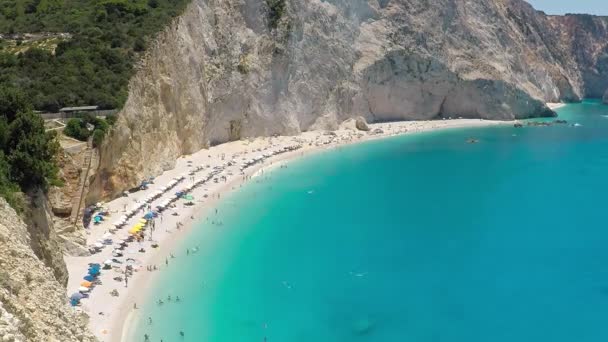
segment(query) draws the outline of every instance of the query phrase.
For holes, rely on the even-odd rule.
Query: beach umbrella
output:
[[[79,287],[78,290],[80,292],[89,292],[90,290],[90,288],[84,287]]]
[[[129,230],[130,235],[131,234],[135,234],[140,231],[141,231],[143,227],[139,226],[135,226]]]
[[[152,212],[147,212],[149,213],[145,214],[144,218],[148,220],[153,218],[154,217],[154,213]]]
[[[97,269],[93,269],[95,270],[89,270],[89,275],[94,276],[96,276],[100,274],[100,271]]]
[[[112,234],[108,232],[106,233],[101,237],[104,239],[108,239],[112,238]]]
[[[191,195],[186,195],[182,197],[186,200],[194,200],[194,197]]]
[[[88,275],[82,278],[86,281],[93,281],[94,279],[94,277],[90,275]]]
[[[138,222],[143,224],[147,223],[147,220],[144,218],[140,218]]]
[[[92,286],[92,282],[88,281],[82,281],[80,285],[84,287],[87,287],[88,288]]]
[[[105,261],[104,262],[105,265],[109,265],[113,263],[114,262],[110,259],[108,259]]]
[[[78,292],[75,293],[70,296],[71,301],[72,300],[78,301],[84,297],[85,296]]]
[[[102,216],[98,215],[94,217],[94,222],[98,223],[102,221]]]
[[[98,242],[93,245],[97,248],[103,248],[104,245],[101,243]]]

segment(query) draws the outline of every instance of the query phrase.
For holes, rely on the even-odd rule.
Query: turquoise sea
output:
[[[582,126],[560,125],[549,127],[499,127],[451,130],[392,138],[355,145],[298,159],[255,180],[223,200],[212,220],[222,221],[222,227],[203,220],[174,253],[177,259],[152,286],[150,300],[141,307],[132,341],[142,341],[146,332],[152,341],[267,342],[373,341],[378,342],[430,341],[477,342],[549,341],[556,342],[608,341],[608,107],[594,100],[561,108],[559,117]],[[186,257],[186,248],[199,247],[200,252]],[[180,303],[167,303],[166,296],[180,296]],[[480,140],[477,144],[465,143],[471,135]],[[155,303],[160,297],[166,301],[161,307]]]

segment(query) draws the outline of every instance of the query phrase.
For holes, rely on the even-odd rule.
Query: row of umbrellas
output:
[[[272,152],[268,152],[263,154],[260,156],[256,156],[249,160],[246,160],[242,163],[241,170],[242,171],[247,168],[257,163],[262,161],[266,158],[279,154],[290,151],[293,151],[301,148],[301,145],[295,144],[291,145],[280,148]]]
[[[128,221],[133,216],[149,203],[161,196],[186,178],[189,172],[181,176],[175,178],[155,192],[147,196],[144,202],[135,204],[128,212],[112,224],[117,228],[124,226]],[[93,286],[96,279],[101,273],[101,264],[94,263],[89,265],[88,273],[84,276],[77,293],[70,295],[70,301],[72,305],[77,305],[81,299],[86,297]],[[211,179],[225,168],[225,167],[215,167],[213,171],[208,174],[206,178],[202,178],[187,186],[181,191],[172,196],[160,203],[157,207],[160,211],[166,208],[173,202],[181,198],[191,201],[195,198],[188,193],[193,189]],[[154,211],[148,211],[129,231],[130,234],[136,234],[144,229],[148,221],[154,218],[158,214]],[[287,151],[296,150],[302,146],[297,145],[285,147],[270,154],[265,154],[264,157],[268,157]],[[106,240],[110,240],[113,236],[109,233],[102,235],[102,241],[98,241],[94,246],[102,249]],[[105,265],[111,265],[114,261],[109,259],[104,262]],[[254,163],[263,159],[261,156],[251,160]],[[198,171],[204,168],[200,166],[193,171]]]
[[[90,291],[94,284],[95,279],[100,275],[101,265],[97,263],[89,264],[87,275],[84,276],[79,288],[78,287],[78,292],[76,292],[70,296],[70,301],[73,306],[77,305],[81,299],[87,296],[89,291]]]

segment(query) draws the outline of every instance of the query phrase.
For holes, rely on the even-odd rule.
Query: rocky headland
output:
[[[370,123],[401,120],[423,120],[456,117],[506,120],[555,115],[544,103],[578,101],[584,97],[601,97],[608,87],[607,64],[607,18],[584,15],[548,16],[521,0],[436,0],[273,0],[194,0],[183,14],[163,31],[147,53],[130,85],[129,98],[110,137],[102,148],[100,165],[88,196],[88,203],[113,196],[173,166],[177,157],[217,144],[249,137],[293,134],[316,129],[335,129],[346,119],[362,116]]]

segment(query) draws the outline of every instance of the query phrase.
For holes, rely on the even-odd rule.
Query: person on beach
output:
[[[168,265],[168,258],[167,257],[165,262],[167,267]]]
[[[148,319],[148,324],[151,325],[152,325],[152,319],[150,316]]]
[[[144,341],[151,341],[149,339],[149,335],[148,334],[144,334]]]
[[[138,304],[134,303],[133,309],[137,309],[137,305]]]
[[[179,332],[181,337],[184,337],[185,335],[183,331],[181,331]]]

